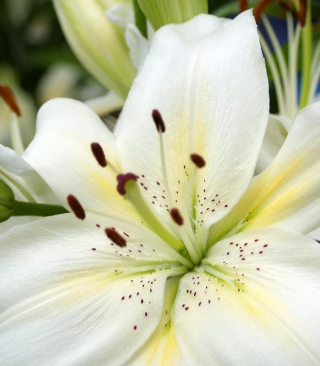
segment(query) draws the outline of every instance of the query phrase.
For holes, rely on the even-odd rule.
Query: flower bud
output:
[[[208,6],[206,0],[141,0],[137,0],[140,7],[151,24],[155,30],[159,29],[161,26],[172,23],[181,23],[185,22],[189,20],[195,16],[201,13],[208,13]]]
[[[10,218],[13,212],[14,202],[14,194],[12,190],[4,181],[0,180],[0,222],[4,222]]]
[[[129,56],[129,51],[124,39],[124,30],[109,21],[106,16],[106,10],[111,6],[115,4],[124,2],[124,0],[112,1],[107,2],[103,0],[54,0],[55,9],[65,35],[71,47],[78,58],[91,74],[103,85],[107,88],[115,92],[120,98],[125,99],[128,93],[136,73]]]

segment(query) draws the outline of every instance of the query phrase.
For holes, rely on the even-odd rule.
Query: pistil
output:
[[[182,241],[179,240],[168,231],[160,222],[149,206],[146,203],[142,196],[138,186],[136,182],[138,177],[132,173],[128,173],[123,175],[118,176],[118,184],[117,188],[119,193],[125,197],[134,207],[140,215],[146,224],[160,237],[172,247],[177,250],[183,250],[185,247]]]
[[[159,111],[155,109],[152,113],[152,116],[158,132],[160,145],[160,152],[161,164],[163,180],[164,188],[165,186],[166,197],[168,201],[170,207],[173,207],[173,201],[169,187],[168,177],[167,172],[165,154],[164,149],[163,134],[165,131],[165,124],[161,115]]]

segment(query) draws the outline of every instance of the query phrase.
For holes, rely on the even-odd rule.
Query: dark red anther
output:
[[[299,21],[302,27],[304,26],[306,21],[307,5],[307,0],[300,0],[299,3],[300,4],[299,9],[299,13],[298,15]]]
[[[74,196],[70,194],[67,198],[68,203],[71,209],[77,218],[84,220],[86,216],[85,212],[82,206],[75,196]]]
[[[287,3],[286,1],[282,0],[278,0],[279,5],[286,11],[290,13],[291,13],[294,18],[297,18],[298,15],[293,2]]]
[[[160,132],[164,133],[165,131],[165,125],[162,117],[160,113],[157,109],[154,109],[152,112],[152,116],[158,132]]]
[[[239,8],[240,12],[242,12],[248,10],[248,0],[239,0]]]
[[[254,11],[254,15],[257,23],[259,23],[261,17],[265,8],[270,4],[275,1],[278,1],[276,0],[262,0],[255,6]]]
[[[100,144],[95,142],[91,144],[91,149],[94,156],[98,163],[101,167],[106,167],[107,165],[107,163],[104,152]]]
[[[196,154],[191,154],[190,157],[193,163],[199,168],[201,168],[205,166],[205,161],[200,155]]]
[[[10,87],[4,85],[0,85],[0,97],[2,97],[5,102],[16,115],[20,116],[21,114],[21,112],[15,97]]]
[[[132,173],[127,173],[125,174],[119,174],[117,177],[118,184],[117,187],[118,192],[122,195],[124,195],[126,194],[125,187],[126,183],[131,180],[136,181],[137,181],[138,178],[139,177]]]
[[[178,209],[176,208],[174,208],[170,210],[170,214],[173,220],[176,224],[180,226],[183,225],[183,218],[180,213]]]
[[[126,245],[126,241],[115,229],[111,228],[107,228],[106,227],[105,232],[107,236],[112,242],[121,247],[125,247]]]

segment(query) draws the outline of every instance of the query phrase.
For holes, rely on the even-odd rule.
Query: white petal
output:
[[[113,6],[109,9],[106,11],[106,15],[109,20],[113,23],[123,28],[126,28],[128,24],[134,24],[135,21],[134,16],[134,10],[132,4],[128,3],[121,3]]]
[[[179,282],[179,278],[173,277],[167,281],[166,286],[164,304],[162,312],[161,320],[156,330],[146,343],[134,357],[130,360],[129,365],[150,365],[154,366],[161,365],[174,365],[176,366],[185,364],[179,347],[177,343],[175,332],[171,319],[172,317],[172,307],[176,294]]]
[[[121,214],[125,212],[127,217],[134,214],[131,207],[116,190],[117,181],[116,176],[110,167],[102,168],[96,160],[91,150],[91,143],[98,142],[104,151],[107,161],[117,167],[114,136],[101,121],[98,116],[82,103],[69,99],[54,99],[43,106],[39,111],[37,123],[37,132],[35,138],[26,151],[24,157],[44,179],[54,191],[62,203],[69,209],[65,198],[70,194],[74,195],[84,207],[101,213],[112,212]]]
[[[308,236],[315,240],[317,240],[319,243],[320,239],[320,227],[308,234]]]
[[[190,365],[207,365],[218,364],[251,366],[258,365],[318,365],[320,361],[320,351],[318,342],[320,335],[319,301],[320,297],[320,246],[309,238],[279,229],[263,229],[239,234],[221,241],[213,247],[197,272],[189,273],[182,278],[177,298],[174,316],[174,323],[178,341],[184,357]]]
[[[220,237],[238,224],[242,222],[238,229],[266,227],[272,225],[293,230],[307,234],[320,226],[320,143],[320,101],[301,110],[295,119],[288,135],[279,153],[270,166],[254,179],[241,200],[228,217],[211,230],[216,236]]]
[[[136,27],[134,19],[134,10],[132,4],[128,3],[115,5],[105,13],[110,21],[124,28],[125,28],[125,39],[130,51],[130,58],[134,67],[139,71],[140,71],[143,65],[145,59],[149,50],[149,41],[142,36],[138,28]]]
[[[130,254],[134,258],[123,267],[123,257],[119,258],[105,236],[98,230],[93,230],[69,215],[44,219],[20,228],[14,228],[2,238],[0,252],[2,274],[0,288],[1,305],[0,326],[0,336],[1,359],[4,364],[17,365],[25,364],[40,365],[74,364],[115,365],[122,364],[141,348],[157,327],[162,313],[166,278],[176,274],[176,269],[167,267],[155,257],[153,261],[144,260],[140,253]],[[141,261],[137,268],[137,259]]]
[[[121,109],[123,105],[123,100],[119,98],[116,94],[111,91],[109,91],[106,95],[88,100],[85,101],[85,104],[100,116],[103,116],[111,113]]]
[[[38,219],[38,217],[32,216],[15,216],[17,217],[12,216],[7,220],[3,222],[0,223],[0,234],[2,234],[6,232],[8,230],[15,226],[31,222]]]
[[[130,57],[133,65],[139,73],[141,70],[143,65],[149,51],[150,43],[147,39],[143,37],[138,29],[133,23],[127,26],[125,33],[125,39],[130,51]]]
[[[11,187],[14,192],[16,201],[17,200],[36,202],[57,203],[53,193],[49,187],[31,166],[21,157],[17,153],[11,149],[0,144],[0,177]]]
[[[156,33],[148,56],[140,75],[136,79],[119,121],[117,148],[120,163],[123,168],[145,176],[145,185],[148,189],[149,198],[157,197],[155,206],[166,217],[166,204],[170,203],[164,191],[159,149],[159,137],[151,117],[152,109],[159,109],[166,125],[166,131],[163,135],[165,156],[172,201],[178,208],[182,206],[184,192],[187,179],[186,174],[190,177],[194,169],[189,157],[190,153],[199,153],[207,162],[207,166],[198,173],[197,187],[202,199],[219,194],[221,203],[214,214],[203,213],[207,225],[223,216],[239,198],[249,183],[253,173],[268,117],[268,90],[265,68],[254,21],[251,12],[242,14],[233,21],[228,21],[211,16],[201,15],[182,25],[169,25],[162,28]]]
[[[272,161],[275,157],[279,151],[283,144],[290,128],[292,121],[288,118],[281,116],[274,115],[270,115],[268,124],[259,156],[257,164],[255,173],[258,174],[262,172]]]

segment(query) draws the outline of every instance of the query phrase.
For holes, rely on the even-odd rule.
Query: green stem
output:
[[[148,38],[147,33],[147,23],[145,14],[142,11],[138,3],[138,0],[133,0],[134,7],[135,23],[138,28],[143,36],[146,38]]]
[[[305,25],[302,29],[302,45],[303,49],[302,58],[302,85],[300,103],[300,109],[304,108],[308,103],[309,93],[310,89],[311,75],[312,49],[312,31],[311,8],[311,1],[309,0],[307,3],[306,21]]]
[[[69,212],[63,207],[58,205],[44,204],[43,204],[28,202],[15,201],[12,216],[49,216],[61,214]]]

